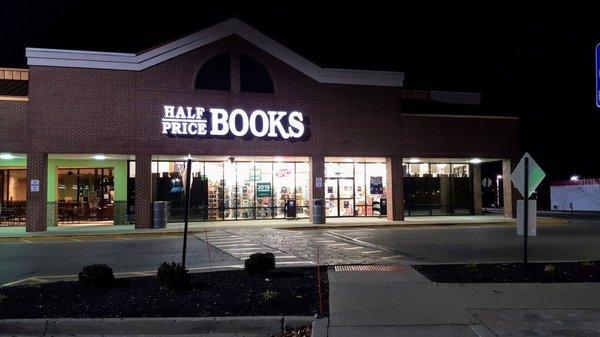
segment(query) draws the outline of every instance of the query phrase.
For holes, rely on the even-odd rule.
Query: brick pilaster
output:
[[[516,160],[507,159],[503,159],[502,162],[503,188],[503,198],[504,216],[508,218],[516,218],[516,202],[518,198],[518,193],[513,187],[510,178],[512,171],[517,164]]]
[[[400,221],[404,220],[404,211],[403,188],[403,178],[402,157],[388,157],[386,160],[386,170],[387,182],[385,195],[387,199],[387,220],[396,221]]]
[[[152,175],[151,171],[152,155],[142,154],[140,155],[136,155],[135,159],[136,163],[135,171],[135,229],[146,228],[152,228]]]
[[[26,232],[47,231],[47,188],[48,184],[47,180],[48,172],[48,155],[45,153],[31,153],[27,155],[27,178],[28,182],[27,187],[26,224]],[[39,191],[35,192],[31,192],[31,184],[32,180],[39,180]]]
[[[473,185],[472,189],[473,193],[473,215],[482,215],[482,185],[481,164],[471,164],[473,177],[472,180]]]
[[[313,156],[309,158],[310,167],[310,171],[309,175],[310,179],[310,205],[309,203],[310,208],[309,213],[311,216],[311,222],[312,220],[312,210],[313,200],[317,198],[325,199],[325,187],[324,189],[325,179],[324,175],[325,173],[325,162],[323,156]],[[321,178],[321,187],[316,187],[316,178]]]

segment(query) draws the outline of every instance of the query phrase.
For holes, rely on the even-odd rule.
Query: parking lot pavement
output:
[[[378,228],[352,228],[331,230],[354,239],[385,247],[398,254],[403,255],[421,263],[456,263],[479,262],[517,262],[522,260],[523,238],[517,235],[514,224],[482,225],[467,225],[437,226],[413,226]],[[538,236],[528,239],[529,261],[567,261],[600,260],[600,251],[596,248],[600,240],[600,219],[577,219],[568,223],[542,224],[538,225]]]
[[[47,279],[54,280],[75,278],[83,266],[96,263],[105,263],[111,266],[116,273],[134,273],[155,274],[161,262],[180,261],[182,252],[182,236],[158,236],[144,237],[126,236],[106,238],[64,238],[60,240],[28,241],[19,241],[7,243],[0,243],[0,285],[27,280],[31,278],[43,281]],[[214,247],[207,248],[206,244],[193,237],[188,237],[187,265],[190,270],[201,270],[227,266],[241,266],[241,262],[233,257]]]

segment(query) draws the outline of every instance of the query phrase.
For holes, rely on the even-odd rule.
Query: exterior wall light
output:
[[[570,178],[571,181],[578,181],[580,177],[576,175],[572,176]]]
[[[103,155],[95,155],[93,158],[96,160],[103,160],[107,159],[107,157]]]
[[[8,153],[1,153],[0,155],[0,159],[6,160],[10,160],[14,158],[14,156],[12,154]]]
[[[473,164],[478,164],[482,162],[482,160],[478,158],[474,158],[469,161],[469,162]]]
[[[417,163],[421,162],[421,160],[417,158],[412,158],[407,161],[410,163]]]

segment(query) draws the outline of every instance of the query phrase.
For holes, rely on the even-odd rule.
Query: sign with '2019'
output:
[[[301,112],[295,111],[288,112],[284,111],[256,110],[249,113],[241,109],[235,109],[230,112],[224,109],[216,108],[205,109],[201,107],[191,107],[164,105],[161,122],[162,126],[162,133],[172,137],[219,138],[232,138],[237,137],[245,139],[253,138],[295,140],[305,140],[308,136],[307,120]]]

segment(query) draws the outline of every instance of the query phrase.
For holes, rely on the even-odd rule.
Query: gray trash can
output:
[[[166,201],[155,201],[153,204],[153,228],[157,229],[158,228],[165,228],[167,223],[168,217],[168,202]]]
[[[313,199],[312,218],[312,223],[317,224],[325,224],[325,214],[324,199],[319,198],[317,199]]]

